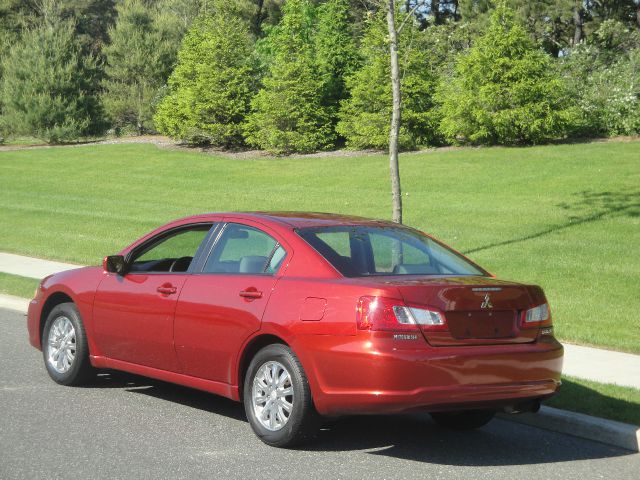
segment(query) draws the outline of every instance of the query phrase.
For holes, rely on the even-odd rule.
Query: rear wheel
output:
[[[470,430],[482,427],[489,423],[495,415],[495,411],[489,410],[467,410],[465,411],[443,412],[435,412],[430,414],[434,421],[440,426],[456,430]]]
[[[318,415],[314,408],[307,378],[297,357],[286,345],[274,344],[261,349],[252,360],[245,376],[243,400],[248,421],[257,436],[266,444],[278,447],[291,447],[306,442],[314,437],[318,428]]]
[[[95,371],[90,364],[86,335],[80,315],[74,303],[63,303],[54,307],[49,314],[44,327],[42,339],[42,349],[46,368],[51,378],[59,384],[68,385],[79,385],[84,383],[94,376]]]

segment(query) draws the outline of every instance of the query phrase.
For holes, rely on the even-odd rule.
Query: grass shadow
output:
[[[472,248],[462,252],[467,255],[497,247],[514,244],[541,237],[580,225],[600,220],[604,218],[619,215],[635,218],[640,216],[640,190],[624,191],[603,191],[599,192],[586,190],[572,195],[576,200],[561,203],[556,206],[566,211],[568,215],[564,223],[554,225],[536,232],[504,241],[490,243],[479,247]]]
[[[582,381],[574,381],[565,377],[562,381],[562,386],[558,394],[545,402],[549,406],[600,417],[607,418],[622,422],[640,426],[640,394],[635,392],[635,401],[629,401],[621,397],[628,391],[630,396],[633,389],[611,385],[597,385],[598,391]]]

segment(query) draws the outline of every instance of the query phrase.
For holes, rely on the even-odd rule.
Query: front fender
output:
[[[99,267],[84,267],[81,268],[58,273],[45,278],[41,283],[35,297],[29,304],[27,315],[27,323],[30,344],[38,349],[42,349],[41,335],[47,316],[53,307],[61,303],[70,301],[74,303],[80,312],[87,336],[90,351],[92,355],[100,354],[94,342],[92,315],[95,293],[103,277],[103,270]]]

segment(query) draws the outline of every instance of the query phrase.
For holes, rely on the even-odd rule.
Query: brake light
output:
[[[364,296],[359,299],[356,310],[356,318],[358,330],[387,331],[417,331],[420,327],[424,330],[442,330],[447,328],[444,316],[440,312],[419,308],[406,306],[401,301],[382,297]]]
[[[522,312],[521,324],[523,328],[529,328],[536,327],[547,326],[551,325],[551,317],[549,307],[547,303],[542,304]]]

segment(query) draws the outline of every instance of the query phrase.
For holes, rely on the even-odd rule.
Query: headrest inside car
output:
[[[264,273],[265,267],[268,260],[267,256],[245,256],[240,259],[239,269],[239,273],[252,273],[257,274]]]

